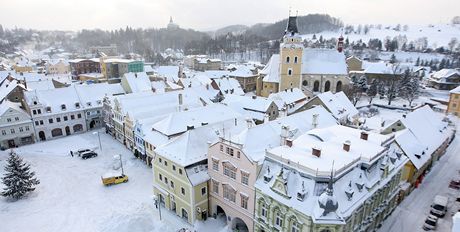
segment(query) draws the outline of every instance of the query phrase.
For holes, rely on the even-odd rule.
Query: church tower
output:
[[[302,77],[301,73],[302,67],[302,60],[303,50],[302,39],[299,34],[297,24],[297,16],[289,16],[289,17],[286,29],[280,45],[280,76],[279,91],[284,91],[291,88],[302,88],[300,87]]]

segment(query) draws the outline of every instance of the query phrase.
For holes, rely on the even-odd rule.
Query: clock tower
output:
[[[289,16],[286,30],[281,42],[280,47],[280,76],[279,91],[284,91],[291,88],[301,88],[301,81],[302,77],[301,73],[302,67],[302,60],[303,48],[302,39],[299,35],[297,24],[297,16]]]

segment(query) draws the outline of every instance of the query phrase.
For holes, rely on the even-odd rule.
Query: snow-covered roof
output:
[[[229,139],[233,143],[242,145],[242,150],[248,157],[250,159],[256,162],[261,162],[264,158],[266,149],[274,148],[281,145],[281,136],[283,132],[283,127],[286,129],[287,137],[291,139],[295,139],[300,135],[314,128],[313,121],[313,115],[317,115],[316,128],[321,128],[336,125],[337,123],[330,113],[325,110],[322,106],[320,106],[285,117],[280,118],[263,124],[247,128],[238,134],[232,135]]]
[[[369,132],[368,140],[359,139],[361,130],[335,125],[330,127],[315,129],[306,133],[293,141],[292,147],[284,146],[269,150],[255,185],[256,189],[280,203],[311,217],[315,223],[338,224],[344,224],[343,218],[347,218],[379,189],[383,188],[404,165],[407,161],[406,156],[397,156],[398,148],[391,141],[391,137]],[[331,170],[333,173],[331,183],[332,187],[331,198],[339,207],[332,212],[325,212],[318,203],[324,196],[325,189],[329,186],[327,182],[331,175]],[[286,186],[281,194],[274,182],[282,180]],[[321,148],[321,153],[319,157],[312,154],[312,148]],[[343,143],[348,140],[350,147],[349,153],[343,149]],[[384,171],[380,167],[388,167],[387,176],[382,175]],[[304,198],[299,197],[298,193],[304,193]],[[361,164],[366,164],[366,168],[361,168]],[[382,146],[383,141],[388,146]],[[351,193],[351,199],[346,193]]]
[[[244,92],[239,82],[234,78],[227,78],[214,79],[213,82],[215,82],[218,88],[221,92],[221,93],[225,95],[227,94],[244,95]]]
[[[152,127],[152,129],[161,133],[167,136],[172,136],[187,131],[187,127],[192,126],[195,128],[200,127],[207,124],[211,124],[227,120],[241,116],[241,115],[229,107],[221,104],[215,104],[209,106],[191,109],[186,111],[182,111],[173,113],[164,119],[156,123]]]
[[[105,96],[110,96],[124,94],[125,92],[122,87],[119,83],[115,84],[101,83],[96,84],[84,85],[74,85],[80,99],[81,103],[86,109],[93,108],[102,107],[102,101]]]
[[[227,118],[217,123],[212,124],[188,130],[186,132],[172,140],[168,143],[155,149],[156,153],[184,167],[200,162],[207,159],[207,154],[209,145],[218,141],[220,136],[238,133],[238,132],[243,130],[246,126],[245,120],[239,117],[235,117],[233,118]],[[225,135],[223,134],[225,129]]]
[[[32,81],[28,81],[27,84],[27,89],[30,90],[43,90],[54,89],[55,87],[52,80],[48,79],[44,79],[46,80]]]
[[[265,75],[263,79],[264,82],[268,82],[279,83],[280,79],[280,56],[281,55],[277,54],[272,55],[272,56],[267,64],[259,73]]]
[[[249,96],[243,96],[232,94],[227,94],[222,102],[223,103],[230,106],[236,106],[248,110],[256,111],[265,113],[269,108],[273,101],[263,97]]]
[[[235,69],[234,71],[230,71],[228,75],[232,77],[242,77],[244,78],[257,76],[257,74],[254,74],[253,71],[255,68],[254,66],[246,65],[234,65],[234,66],[230,68]]]
[[[156,68],[155,69],[156,73],[161,76],[166,77],[168,81],[172,81],[177,82],[179,77],[179,66],[160,66]]]
[[[366,69],[365,67],[364,73],[375,74],[395,74],[392,72],[396,71],[396,74],[400,74],[402,73],[402,69],[399,67],[395,67],[392,64],[383,62],[377,62],[373,63],[369,62],[370,63],[366,63]]]
[[[202,183],[207,182],[210,178],[210,176],[208,174],[208,168],[207,164],[197,164],[199,165],[194,165],[185,169],[187,176],[189,179],[192,185],[192,186],[196,186]]]
[[[224,70],[207,70],[202,73],[207,76],[211,79],[217,79],[229,76],[230,71]]]
[[[450,93],[459,94],[460,94],[460,86],[459,86],[455,88],[450,91]]]
[[[316,96],[316,97],[320,99],[328,110],[339,120],[346,119],[346,118],[350,119],[359,114],[358,110],[354,106],[343,92],[339,92],[334,94],[333,93],[329,91],[329,92],[322,93]]]
[[[456,69],[442,69],[442,70],[435,72],[432,74],[432,78],[438,79],[447,78],[455,75],[460,76],[460,71]]]
[[[137,73],[124,73],[123,78],[129,86],[131,90],[133,93],[138,92],[151,91],[151,85],[150,80],[148,76],[145,72],[141,72]]]
[[[288,90],[282,91],[275,93],[270,94],[268,98],[269,99],[273,100],[280,110],[287,107],[288,113],[289,114],[296,111],[297,110],[306,103],[307,97],[300,89],[296,88],[293,88]]]
[[[21,108],[21,104],[19,103],[8,101],[2,101],[4,102],[0,103],[0,116],[4,115],[8,110],[14,110],[20,112],[29,117],[31,116],[25,111],[25,110]]]
[[[335,49],[328,49],[308,48],[303,49],[302,66],[302,74],[308,74],[339,75],[348,75],[348,71],[346,61],[346,56]]]

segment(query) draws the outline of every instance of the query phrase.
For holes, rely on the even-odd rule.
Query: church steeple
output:
[[[297,18],[297,16],[289,16],[286,30],[285,31],[285,35],[288,34],[292,36],[298,33]]]

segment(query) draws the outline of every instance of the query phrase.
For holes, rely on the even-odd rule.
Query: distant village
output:
[[[460,115],[460,70],[447,66],[435,72],[426,66],[398,62],[396,56],[386,60],[371,60],[345,51],[345,38],[339,34],[335,48],[305,47],[298,29],[296,16],[290,16],[284,34],[280,36],[279,54],[273,54],[266,64],[258,62],[232,62],[205,55],[186,55],[176,49],[168,49],[162,54],[168,65],[162,66],[144,61],[142,55],[132,54],[119,55],[116,45],[90,47],[91,53],[70,59],[66,51],[53,48],[53,55],[8,54],[0,63],[0,149],[5,150],[102,129],[113,138],[113,142],[122,144],[153,171],[153,178],[150,187],[160,206],[191,223],[222,216],[231,229],[239,231],[288,231],[292,232],[375,231],[402,201],[422,184],[425,176],[444,154],[455,135],[456,128],[451,119]],[[168,29],[179,27],[171,19]]]

